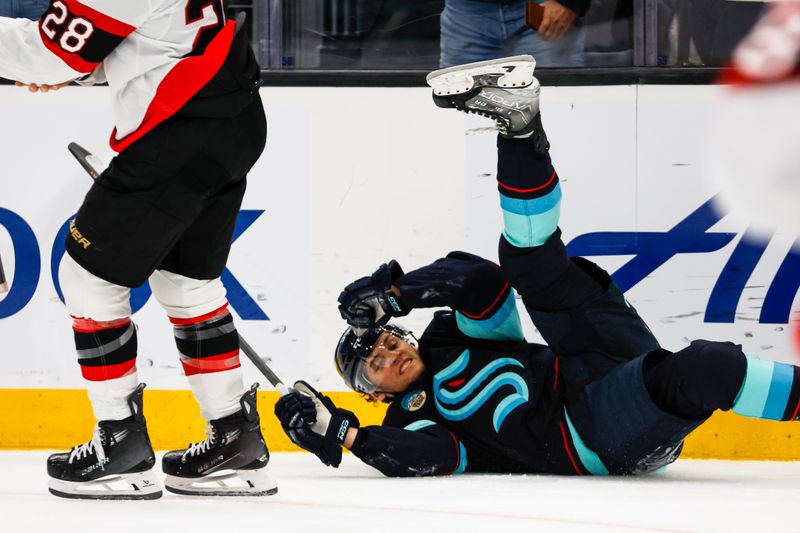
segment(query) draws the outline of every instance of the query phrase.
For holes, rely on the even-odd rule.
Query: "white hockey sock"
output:
[[[242,368],[238,367],[233,369],[210,373],[195,374],[187,377],[195,398],[200,406],[202,417],[207,420],[215,420],[232,414],[241,410],[240,399],[246,390],[243,384]]]
[[[138,384],[138,376],[136,371],[121,377],[103,381],[86,381],[89,397],[93,407],[94,415],[97,420],[121,420],[132,415],[128,400],[129,396],[133,393]]]

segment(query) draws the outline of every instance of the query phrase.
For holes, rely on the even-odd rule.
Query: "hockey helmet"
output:
[[[366,374],[366,362],[370,355],[377,340],[384,331],[416,345],[416,340],[411,332],[394,324],[387,324],[382,326],[374,326],[366,329],[360,328],[347,327],[340,338],[335,351],[335,364],[338,372],[349,388],[358,392],[371,394],[379,392],[375,384],[370,381]]]

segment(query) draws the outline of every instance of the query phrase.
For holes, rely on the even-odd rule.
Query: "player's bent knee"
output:
[[[719,373],[720,369],[738,369],[743,373],[746,366],[746,359],[740,345],[729,342],[721,342],[701,340],[692,341],[690,346],[676,353],[683,358],[688,367],[686,371],[694,373],[701,373],[708,375]]]
[[[702,394],[707,403],[715,408],[729,409],[741,387],[747,367],[746,358],[739,345],[728,342],[719,342],[699,340],[692,342],[690,346],[676,353],[682,381],[687,390],[695,390]]]
[[[162,270],[157,270],[150,278],[150,285],[155,297],[170,317],[183,319],[201,316],[219,309],[227,304],[226,293],[224,286],[219,278],[208,280],[199,280]]]
[[[72,316],[84,318],[99,322],[109,322],[130,317],[131,313],[129,288],[111,283],[91,273],[78,264],[69,254],[65,254],[59,267],[58,276],[68,313]]]

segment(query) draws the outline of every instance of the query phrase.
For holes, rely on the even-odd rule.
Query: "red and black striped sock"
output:
[[[226,305],[210,313],[195,318],[183,319],[169,317],[174,326],[174,334],[184,371],[186,376],[214,373],[229,370],[240,367],[238,333]]]
[[[102,322],[79,318],[73,318],[73,330],[79,365],[84,378],[93,382],[105,381],[120,378],[134,372],[137,353],[137,341],[136,328],[130,318],[126,318],[112,321]]]

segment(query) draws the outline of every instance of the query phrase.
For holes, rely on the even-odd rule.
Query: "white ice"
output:
[[[467,475],[439,478],[409,479],[386,479],[348,454],[339,470],[323,467],[310,453],[273,453],[270,472],[279,485],[279,494],[269,497],[187,497],[167,493],[158,501],[81,501],[58,499],[48,493],[45,469],[46,452],[0,452],[0,532],[170,532],[174,531],[209,532],[401,532],[532,532],[637,531],[682,532],[706,531],[777,532],[800,531],[800,514],[796,511],[800,494],[800,463],[704,461],[679,460],[664,472],[649,476],[621,478],[558,477],[533,475]]]

